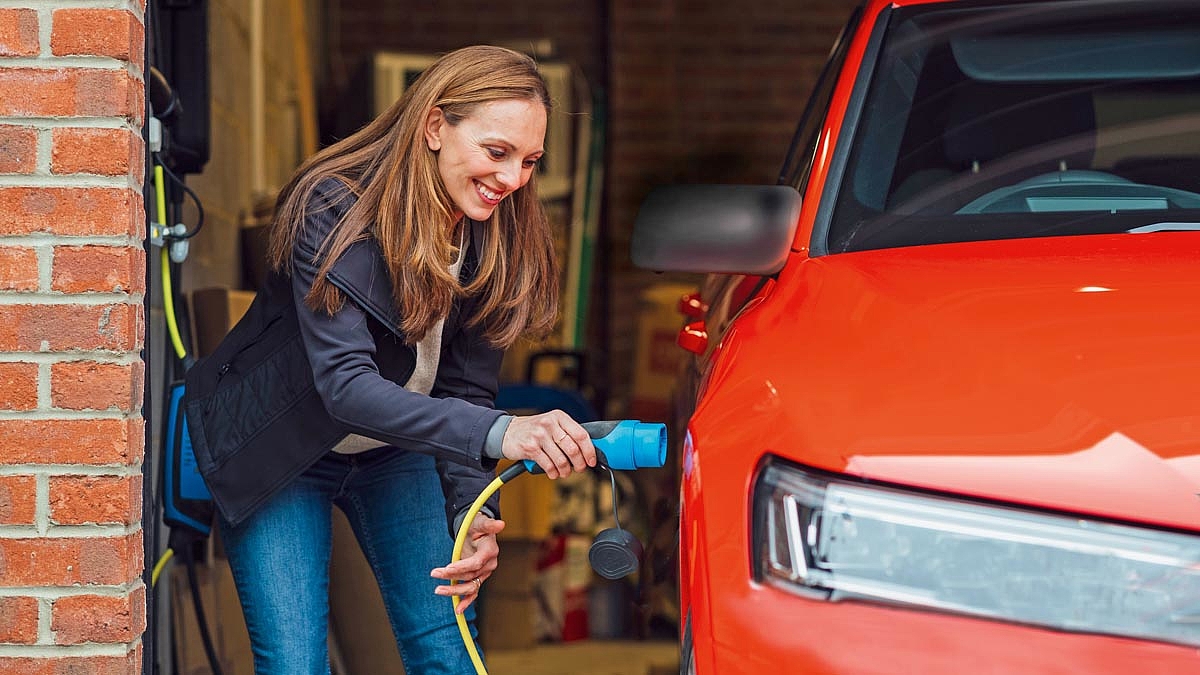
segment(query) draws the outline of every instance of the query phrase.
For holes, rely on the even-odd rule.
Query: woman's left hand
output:
[[[438,585],[435,589],[436,594],[446,596],[461,596],[456,608],[456,613],[462,613],[477,599],[482,585],[498,566],[499,547],[496,536],[505,526],[504,521],[491,518],[479,512],[472,521],[459,560],[443,567],[436,568],[431,571],[431,576],[440,579],[457,581],[454,585]]]

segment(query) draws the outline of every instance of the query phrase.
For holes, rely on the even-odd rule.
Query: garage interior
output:
[[[564,273],[559,329],[549,339],[510,350],[501,375],[505,384],[538,383],[570,392],[600,418],[667,422],[673,445],[681,431],[671,418],[671,386],[684,353],[675,346],[679,298],[699,285],[697,277],[649,274],[631,267],[628,251],[632,223],[643,197],[656,186],[674,183],[772,183],[813,82],[855,0],[758,0],[743,4],[706,0],[516,0],[501,4],[462,0],[423,3],[371,0],[150,0],[147,12],[148,62],[166,75],[183,106],[167,133],[176,150],[168,162],[196,197],[174,191],[172,217],[193,228],[203,216],[203,228],[170,268],[186,312],[181,312],[195,356],[205,356],[248,305],[262,272],[262,236],[276,192],[307,155],[353,131],[393,101],[421,68],[442,53],[471,44],[499,44],[534,54],[556,99],[539,184],[556,236]],[[657,675],[678,672],[678,614],[674,592],[676,473],[669,456],[666,468],[622,476],[619,518],[646,545],[646,560],[637,575],[614,583],[600,579],[587,567],[586,548],[595,532],[611,524],[612,503],[606,486],[586,476],[565,486],[528,478],[502,490],[501,565],[479,601],[480,639],[491,673]],[[211,537],[196,543],[197,589],[194,593],[182,566],[166,567],[151,604],[148,654],[156,673],[211,674],[214,654],[225,674],[253,673],[248,639],[219,541]],[[331,656],[335,675],[404,672],[370,574],[344,519],[335,513],[335,549],[331,575]],[[147,317],[150,405],[181,375],[171,358],[159,283]],[[162,525],[148,540],[157,560],[171,533]],[[151,448],[162,449],[161,425],[151,425]],[[150,255],[152,281],[162,278],[159,258]],[[207,627],[201,632],[194,598],[198,597]]]

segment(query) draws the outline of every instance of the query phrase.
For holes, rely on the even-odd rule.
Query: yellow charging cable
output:
[[[519,460],[503,471],[484,489],[467,510],[458,530],[453,547],[451,563],[456,562],[461,558],[462,550],[474,517],[479,513],[483,505],[500,487],[513,478],[527,471],[526,463]],[[487,671],[479,654],[467,623],[465,614],[457,611],[461,596],[453,595],[452,601],[457,623],[465,646],[474,665],[477,675],[487,675]],[[449,585],[453,586],[459,583],[455,580],[451,580]]]
[[[177,356],[182,360],[187,356],[178,327],[173,300],[172,282],[170,272],[170,262],[167,248],[164,244],[161,250],[161,268],[163,292],[163,300],[168,330],[172,344]],[[166,229],[165,187],[163,177],[163,168],[160,164],[154,167],[157,214],[158,225],[161,232]]]
[[[156,585],[161,573],[174,554],[173,549],[168,548],[160,558],[155,565],[152,572],[152,588]]]
[[[181,360],[186,358],[187,354],[181,338],[176,319],[173,303],[171,286],[170,263],[167,250],[163,248],[161,255],[162,280],[164,293],[163,298],[168,330],[176,354]]]
[[[174,307],[168,250],[165,244],[161,247],[161,270],[164,311],[166,316],[168,331],[175,352],[179,359],[186,360],[187,354],[178,327]],[[166,205],[163,167],[157,163],[154,167],[157,225],[160,235],[164,233],[166,226]],[[171,548],[167,548],[156,563],[152,572],[151,587],[155,586],[161,573],[175,553]]]

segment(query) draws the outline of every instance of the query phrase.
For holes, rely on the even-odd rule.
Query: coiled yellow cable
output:
[[[503,484],[528,471],[541,471],[528,460],[515,462],[503,471],[484,489],[467,510],[457,532],[452,553],[451,563],[459,561],[472,522],[484,504]],[[483,664],[467,625],[465,615],[458,612],[459,596],[453,595],[452,600],[458,626],[467,650],[475,667],[477,675],[488,675]],[[458,583],[452,579],[449,584],[453,586]]]
[[[468,509],[457,532],[452,553],[452,563],[460,559],[470,526],[474,518],[479,513],[484,503],[507,481],[503,474],[493,480],[476,499]],[[478,652],[473,638],[470,633],[465,614],[457,611],[460,600],[459,595],[452,595],[452,601],[457,623],[465,646],[474,665],[477,675],[487,675],[487,671]],[[450,586],[458,585],[456,580],[450,580]]]

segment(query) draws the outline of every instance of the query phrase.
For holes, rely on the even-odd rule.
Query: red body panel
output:
[[[987,498],[1184,529],[1200,524],[1200,376],[1200,276],[1193,272],[1200,257],[1200,232],[1095,236],[944,245],[827,256],[790,267],[770,298],[742,316],[726,336],[709,383],[692,421],[693,435],[728,451],[740,469],[747,456],[773,453],[822,469]],[[724,450],[705,456],[708,464],[727,455]]]
[[[866,7],[833,95],[806,193],[791,257],[776,283],[767,285],[722,335],[710,326],[709,360],[699,365],[701,385],[683,454],[680,538],[680,577],[682,612],[690,618],[696,665],[700,675],[773,672],[935,675],[1200,672],[1200,651],[1188,647],[1059,631],[869,603],[814,600],[755,583],[751,567],[751,491],[756,470],[767,454],[863,479],[1031,508],[1183,531],[1200,530],[1200,232],[1098,235],[919,246],[808,258],[808,248],[839,131],[876,17],[888,6],[916,3],[875,1]]]
[[[1193,531],[1200,522],[1200,348],[1200,276],[1192,273],[1200,256],[1200,233],[1164,233],[971,243],[830,256],[803,261],[726,334],[689,429],[697,448],[684,457],[681,577],[684,606],[692,617],[698,663],[700,673],[756,673],[781,657],[804,664],[790,673],[887,673],[890,660],[901,657],[907,672],[961,674],[962,659],[989,653],[996,673],[1121,673],[1134,664],[1165,674],[1200,667],[1198,650],[873,606],[808,600],[751,582],[750,495],[755,469],[768,453],[815,467],[881,481],[1063,512]],[[881,627],[863,651],[872,624]],[[762,627],[781,624],[793,627],[777,632]],[[795,330],[778,329],[787,320]]]

